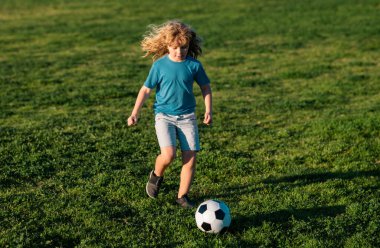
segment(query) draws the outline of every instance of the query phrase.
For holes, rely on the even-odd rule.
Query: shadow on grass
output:
[[[223,187],[223,191],[213,192],[209,192],[207,195],[199,196],[195,199],[199,202],[209,199],[223,199],[225,198],[231,201],[234,200],[239,200],[240,196],[247,195],[252,195],[253,198],[256,192],[260,192],[266,189],[270,189],[277,186],[276,184],[282,184],[282,186],[288,190],[294,187],[300,187],[315,183],[321,183],[336,179],[349,180],[362,177],[380,177],[380,170],[374,169],[375,170],[363,171],[339,172],[311,173],[280,177],[271,177],[259,182],[251,184],[238,185]],[[380,185],[374,185],[376,186],[361,187],[363,191],[370,192],[376,192],[380,189]]]
[[[223,188],[223,191],[213,194],[212,193],[202,197],[202,198],[207,199],[221,198],[230,197],[236,197],[247,194],[251,194],[264,189],[271,185],[278,184],[286,184],[287,187],[304,186],[309,184],[326,182],[327,181],[336,179],[349,180],[356,178],[365,177],[380,177],[380,169],[375,169],[367,171],[361,171],[339,172],[326,172],[310,173],[310,172],[303,174],[287,176],[279,177],[270,177],[256,184],[242,185],[237,185]],[[371,187],[373,188],[368,188],[368,190],[378,190],[378,187]]]
[[[263,181],[265,184],[288,183],[293,183],[298,182],[303,185],[304,184],[317,183],[335,179],[340,179],[347,180],[356,178],[361,177],[368,177],[372,176],[379,177],[380,175],[380,169],[373,169],[375,170],[363,171],[338,172],[328,172],[308,173],[297,175],[287,176],[275,178],[268,178]]]
[[[297,209],[289,209],[281,210],[269,213],[248,215],[249,216],[234,216],[233,221],[230,227],[229,232],[234,233],[238,233],[243,232],[247,229],[260,226],[265,222],[269,222],[277,224],[284,224],[288,222],[292,217],[297,220],[309,221],[317,218],[334,217],[341,214],[345,212],[345,206],[341,205],[336,206],[318,207],[311,208]]]
[[[35,187],[36,183],[35,180],[34,180],[30,178],[19,175],[13,177],[5,176],[1,176],[0,179],[0,184],[3,188],[8,189],[15,187],[19,187],[24,186],[27,184],[34,185]]]
[[[45,244],[40,243],[41,247],[42,245],[46,245],[46,247],[75,247],[79,245],[81,241],[79,237],[75,237],[71,238],[62,236],[64,235],[58,234],[54,234],[46,237],[46,239]]]

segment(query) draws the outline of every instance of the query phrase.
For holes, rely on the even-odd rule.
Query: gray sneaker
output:
[[[148,182],[147,181],[146,188],[146,192],[150,198],[156,198],[159,192],[160,186],[163,180],[163,177],[156,176],[154,173],[154,171],[151,171]]]
[[[193,208],[195,205],[195,203],[190,200],[187,195],[182,196],[181,198],[177,198],[176,202],[182,207],[185,208]]]

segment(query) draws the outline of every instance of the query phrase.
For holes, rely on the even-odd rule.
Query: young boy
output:
[[[137,124],[138,116],[142,106],[154,87],[156,91],[156,99],[154,104],[155,118],[155,128],[161,152],[156,158],[155,167],[151,172],[146,187],[146,191],[149,197],[156,198],[159,192],[165,170],[176,157],[176,140],[179,140],[182,153],[182,166],[179,189],[176,201],[179,205],[185,208],[194,207],[194,203],[189,199],[188,195],[195,171],[196,161],[196,154],[200,148],[197,123],[195,113],[196,102],[193,92],[193,86],[194,80],[199,85],[204,99],[205,106],[204,123],[209,126],[212,122],[212,94],[209,79],[205,72],[201,63],[195,58],[202,53],[200,45],[200,39],[188,25],[178,21],[169,21],[160,26],[151,26],[151,31],[144,38],[142,42],[142,49],[146,52],[145,57],[153,55],[154,62],[148,76],[137,97],[135,105],[128,121],[129,126]]]

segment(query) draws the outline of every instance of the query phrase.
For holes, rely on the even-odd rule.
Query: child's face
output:
[[[176,43],[172,43],[172,44],[168,46],[169,55],[170,59],[176,62],[180,62],[184,60],[185,60],[186,57],[188,52],[189,46],[188,44],[180,45],[182,44]]]

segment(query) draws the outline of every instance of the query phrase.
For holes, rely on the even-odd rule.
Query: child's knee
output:
[[[173,162],[176,157],[176,153],[174,152],[172,153],[167,153],[161,154],[161,155],[164,160],[166,164],[169,164]]]
[[[166,164],[170,164],[176,157],[176,151],[175,147],[163,147],[165,148],[161,148],[161,152],[160,157],[161,161],[162,161]]]
[[[194,151],[188,150],[190,151],[182,151],[182,156],[183,158],[194,159],[196,158],[196,153],[198,152]]]
[[[183,150],[182,155],[183,164],[186,164],[192,167],[195,167],[196,157],[196,151],[184,151]]]

